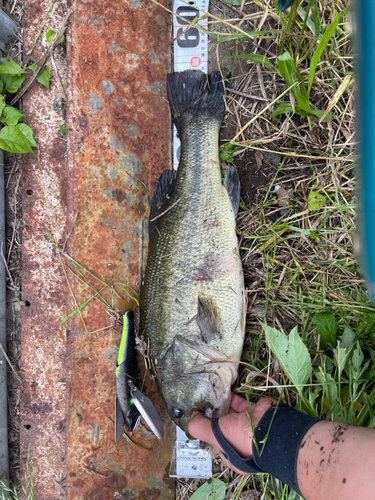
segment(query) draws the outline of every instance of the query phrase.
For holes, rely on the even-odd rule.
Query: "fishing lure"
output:
[[[161,440],[164,435],[164,429],[163,424],[151,400],[138,389],[138,383],[137,353],[135,347],[134,312],[131,310],[125,313],[123,317],[123,330],[116,367],[116,392],[115,415],[115,440],[117,445],[123,434],[125,424],[130,434],[137,429],[142,416],[155,435]]]
[[[139,424],[141,416],[134,402],[128,382],[130,380],[137,386],[138,373],[137,364],[137,353],[135,347],[134,314],[132,310],[125,312],[123,319],[123,329],[116,367],[116,392],[115,415],[115,439],[117,444],[123,434],[125,425],[130,433],[136,430]]]

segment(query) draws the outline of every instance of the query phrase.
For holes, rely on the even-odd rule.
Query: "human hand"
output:
[[[235,450],[244,458],[249,458],[252,454],[252,440],[253,438],[252,425],[256,426],[270,406],[274,405],[278,402],[275,399],[263,398],[256,403],[251,403],[251,423],[246,412],[249,408],[247,400],[233,393],[228,414],[219,419],[219,425],[222,435]],[[223,461],[232,469],[241,475],[246,473],[234,467],[224,456],[222,447],[219,444],[214,436],[211,426],[211,419],[206,418],[201,412],[194,412],[190,421],[188,429],[191,435],[212,445],[218,450]]]

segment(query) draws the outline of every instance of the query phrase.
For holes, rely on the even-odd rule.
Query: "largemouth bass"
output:
[[[239,205],[240,187],[238,174],[233,165],[227,168],[224,183],[222,182],[218,148],[219,134],[225,111],[223,96],[225,92],[220,73],[216,72],[206,75],[199,70],[168,74],[167,85],[171,114],[181,140],[181,154],[177,174],[169,169],[161,175],[152,201],[149,226],[150,232],[149,252],[141,298],[141,331],[148,337],[150,359],[172,420],[186,432],[192,411],[199,410],[211,417],[220,417],[228,412],[231,398],[231,387],[237,376],[238,364],[242,351],[245,326],[247,300],[244,285],[244,279],[236,232],[236,217]]]

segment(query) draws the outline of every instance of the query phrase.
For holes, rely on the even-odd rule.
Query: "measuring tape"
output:
[[[206,73],[208,70],[208,35],[193,25],[184,33],[188,25],[197,17],[204,15],[204,12],[208,12],[209,4],[209,0],[191,0],[187,3],[180,0],[174,0],[174,7],[173,24],[174,40],[174,71],[179,72],[191,69],[198,69]],[[174,127],[173,141],[174,149],[174,155],[173,159],[174,169],[177,169],[180,156],[180,141],[178,137],[176,128]],[[198,22],[201,27],[208,28],[207,19]]]
[[[190,0],[188,4],[179,0],[174,0],[174,11],[177,15],[173,14],[174,50],[174,71],[179,72],[194,69],[199,69],[207,74],[208,68],[208,35],[193,25],[184,33],[187,27],[195,18],[203,15],[209,9],[209,0]],[[176,441],[170,468],[170,477],[198,478],[203,479],[212,478],[212,457],[208,451],[200,447],[199,440],[190,440],[182,430],[176,427]],[[174,169],[178,168],[180,153],[180,141],[177,135],[176,127],[174,127],[173,143],[174,147]],[[198,22],[202,27],[207,28],[207,19]]]

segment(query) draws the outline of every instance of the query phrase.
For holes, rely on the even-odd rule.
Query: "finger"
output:
[[[239,412],[245,411],[248,410],[248,403],[246,399],[234,393],[232,393],[231,403],[230,406],[234,411]]]
[[[199,412],[194,412],[192,416],[188,425],[188,430],[191,435],[197,439],[199,439],[209,443],[219,450],[222,451],[221,447],[214,436],[211,425],[211,419],[206,418],[203,414]]]

